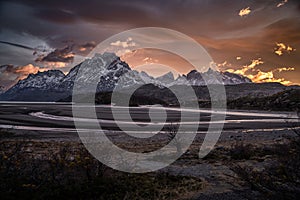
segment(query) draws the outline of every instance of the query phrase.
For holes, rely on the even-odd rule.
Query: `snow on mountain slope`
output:
[[[31,74],[25,79],[18,82],[14,87],[15,89],[30,88],[28,87],[35,88],[47,89],[56,88],[60,83],[60,82],[65,76],[61,71],[57,70],[50,70],[48,71],[43,72],[39,72],[36,74]]]
[[[126,62],[121,61],[119,57],[112,53],[105,53],[101,55],[97,53],[93,58],[85,60],[81,65],[81,72],[79,76],[78,69],[72,70],[70,72],[62,82],[62,85],[64,85],[66,81],[71,83],[68,85],[74,84],[75,78],[79,85],[82,83],[86,85],[89,83],[93,83],[98,80],[97,92],[106,92],[113,91],[115,88],[120,89],[130,87],[135,84],[140,85],[147,83],[151,83],[156,84],[157,81],[146,73],[144,72],[138,72],[130,68]],[[100,80],[96,79],[100,76]]]
[[[228,72],[221,72],[215,71],[210,68],[207,72],[201,73],[195,70],[193,70],[187,74],[187,79],[190,84],[198,86],[210,84],[215,84],[232,85],[244,83],[249,83],[253,82],[249,79],[243,76],[236,74],[235,74]],[[216,76],[217,78],[217,79],[215,78]]]
[[[27,101],[54,101],[59,98],[65,95],[59,91],[60,82],[65,76],[61,71],[57,70],[50,70],[43,72],[39,72],[36,74],[31,74],[25,79],[20,81],[14,86],[8,90],[4,93],[0,95],[0,100],[4,100]]]
[[[102,54],[97,54],[93,57],[84,61],[80,64],[72,68],[66,76],[60,70],[51,70],[44,72],[39,72],[36,74],[31,74],[25,79],[20,81],[14,86],[4,93],[0,95],[0,100],[31,100],[33,99],[37,101],[50,99],[54,101],[71,95],[73,90],[75,79],[78,84],[83,86],[83,91],[86,92],[93,91],[92,88],[88,88],[86,87],[93,83],[98,82],[97,88],[97,92],[110,92],[115,89],[120,90],[131,87],[134,85],[141,86],[145,84],[152,84],[161,88],[164,87],[169,87],[173,85],[193,85],[200,86],[208,84],[220,84],[231,85],[252,82],[248,78],[227,72],[218,72],[211,69],[203,73],[194,70],[185,75],[179,76],[176,80],[171,72],[170,72],[157,78],[150,76],[145,72],[138,72],[132,69],[123,61],[113,53],[106,53]],[[215,80],[215,76],[221,77],[220,80]],[[204,80],[208,80],[206,84]],[[79,75],[79,69],[81,73]]]

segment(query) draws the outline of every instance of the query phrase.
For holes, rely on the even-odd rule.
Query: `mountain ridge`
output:
[[[69,73],[65,75],[59,70],[51,70],[43,72],[39,72],[35,74],[31,74],[26,78],[20,81],[2,94],[0,94],[0,100],[23,101],[57,101],[65,98],[71,95],[75,81],[76,79],[78,84],[88,85],[96,80],[94,79],[100,76],[96,92],[111,92],[114,90],[121,90],[132,87],[134,85],[139,85],[152,84],[159,87],[168,87],[180,85],[204,86],[208,84],[214,84],[235,85],[247,83],[252,83],[251,80],[243,76],[227,72],[221,72],[215,71],[210,68],[205,72],[199,72],[195,70],[190,71],[187,75],[180,75],[175,79],[171,71],[159,77],[155,78],[149,75],[145,72],[138,72],[131,69],[127,63],[123,61],[113,53],[106,53],[102,54],[97,54],[92,58],[86,59],[86,60],[70,69]],[[84,88],[84,91],[89,92],[93,92],[92,88]],[[82,68],[80,76],[78,76],[78,70]],[[215,79],[215,77],[219,77],[219,79]]]

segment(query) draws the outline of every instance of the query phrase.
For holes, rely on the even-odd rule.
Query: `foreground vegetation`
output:
[[[200,179],[188,177],[178,177],[163,173],[134,174],[119,172],[109,168],[102,164],[91,156],[83,146],[77,142],[38,142],[27,140],[19,141],[0,141],[0,174],[1,180],[0,187],[1,199],[55,199],[59,198],[70,199],[169,199],[188,198],[203,188],[203,183]]]
[[[233,109],[246,109],[265,110],[286,111],[295,111],[295,110],[300,108],[300,90],[298,89],[293,89],[281,92],[280,92],[271,96],[264,97],[254,98],[250,96],[242,97],[234,100],[230,100],[228,103],[228,108]]]
[[[0,176],[1,180],[0,187],[1,199],[55,199],[59,198],[70,199],[192,199],[203,193],[209,188],[210,180],[206,177],[177,175],[164,171],[142,174],[133,174],[116,171],[107,167],[91,157],[81,143],[68,141],[39,141],[11,138],[9,133],[1,133],[0,150]],[[252,144],[240,138],[232,138],[230,145],[217,148],[201,161],[197,156],[198,149],[193,145],[188,154],[184,155],[175,165],[185,167],[189,165],[198,165],[202,163],[208,163],[214,166],[222,165],[227,167],[237,175],[230,184],[241,183],[237,188],[241,187],[240,193],[248,199],[297,199],[300,195],[300,147],[299,130],[290,126],[296,137],[288,137],[268,145],[262,145]],[[259,194],[252,197],[253,192]]]

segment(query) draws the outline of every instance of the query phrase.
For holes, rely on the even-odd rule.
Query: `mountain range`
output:
[[[120,90],[125,90],[136,84],[140,85],[151,84],[159,88],[185,85],[189,84],[195,87],[201,87],[207,84],[220,84],[229,85],[252,84],[251,80],[244,76],[232,73],[215,71],[209,68],[208,71],[201,73],[195,70],[190,71],[187,75],[179,75],[176,79],[171,72],[156,78],[149,75],[145,72],[139,72],[131,69],[128,64],[112,53],[105,53],[103,54],[97,54],[93,57],[84,61],[71,69],[67,75],[59,70],[51,70],[34,74],[30,74],[27,78],[21,80],[16,84],[5,92],[0,95],[0,100],[9,101],[58,101],[66,98],[72,95],[72,91],[75,79],[81,84],[86,84],[95,81],[95,73],[100,73],[100,79],[97,88],[97,93],[111,92],[115,89]],[[76,77],[81,67],[84,69],[80,77]],[[217,76],[222,80],[217,80],[212,77]],[[89,87],[85,91],[89,92]],[[207,83],[203,80],[208,80]]]

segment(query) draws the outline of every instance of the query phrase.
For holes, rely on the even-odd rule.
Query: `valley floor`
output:
[[[239,119],[244,121],[237,122],[229,121],[222,132],[221,136],[213,150],[205,157],[201,159],[197,156],[205,134],[205,123],[199,130],[196,138],[186,153],[171,165],[158,171],[144,174],[125,173],[114,170],[102,164],[89,154],[72,128],[69,121],[56,120],[57,128],[45,117],[62,116],[68,115],[69,109],[45,110],[45,106],[37,106],[21,105],[13,108],[2,106],[0,117],[0,122],[4,125],[0,131],[0,174],[1,178],[0,191],[2,199],[13,199],[17,198],[28,199],[55,199],[63,197],[67,199],[221,199],[297,199],[300,194],[300,157],[299,120],[287,120],[293,118],[293,113],[277,113],[257,112],[261,115],[249,116],[248,112],[229,113],[227,120]],[[107,129],[106,133],[119,147],[136,152],[146,152],[157,149],[169,142],[170,134],[167,129],[157,136],[157,140],[141,142],[129,139],[116,129]],[[28,113],[39,113],[42,109],[44,115],[28,115]],[[127,164],[125,159],[123,165]],[[33,128],[28,128],[28,124]],[[8,124],[12,122],[17,124]]]
[[[230,131],[224,133],[212,152],[202,159],[198,159],[198,153],[201,142],[195,141],[186,153],[178,160],[168,167],[155,172],[140,174],[123,173],[107,167],[96,160],[88,153],[76,136],[57,139],[55,135],[50,134],[46,137],[39,138],[36,133],[30,134],[30,130],[25,134],[21,130],[13,132],[1,131],[0,153],[1,167],[1,196],[8,199],[24,197],[29,199],[52,198],[64,197],[68,199],[74,198],[95,199],[271,199],[296,199],[300,195],[299,174],[300,161],[299,156],[300,148],[298,136],[292,130],[288,129],[277,131],[252,132]],[[160,144],[154,144],[130,146],[132,151],[145,152]],[[129,144],[119,139],[118,145],[125,148]]]

